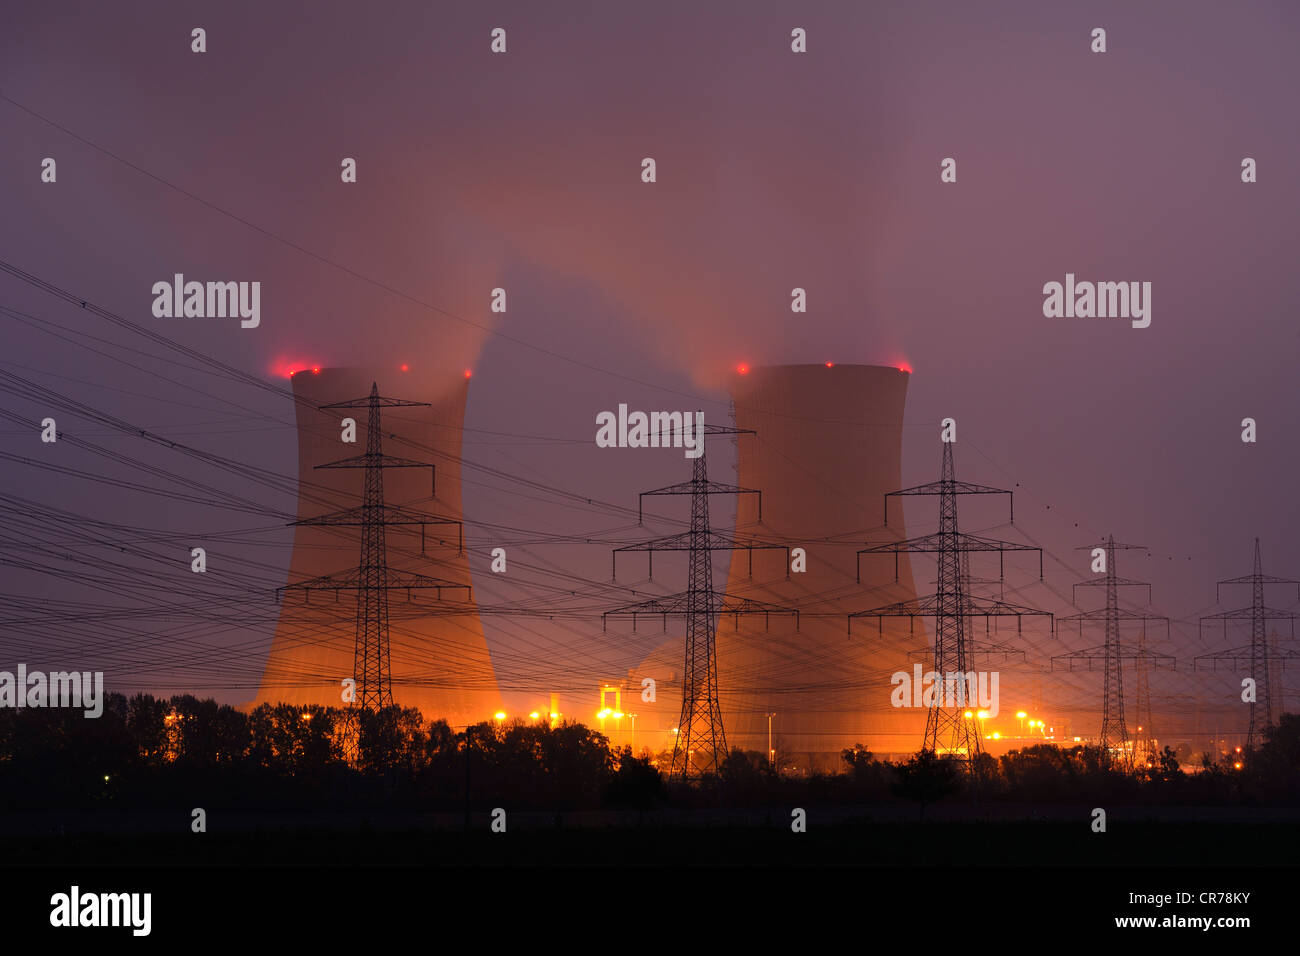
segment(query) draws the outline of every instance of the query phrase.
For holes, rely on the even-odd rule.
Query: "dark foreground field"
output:
[[[374,814],[251,814],[209,818],[209,832],[190,833],[188,814],[177,814],[170,829],[158,830],[159,817],[70,818],[33,815],[29,832],[14,832],[15,817],[8,817],[0,845],[8,866],[270,866],[297,864],[319,866],[380,865],[449,867],[842,866],[858,867],[981,866],[1292,866],[1300,849],[1300,829],[1292,811],[1231,811],[1207,808],[1216,819],[1186,819],[1195,808],[1180,808],[1166,820],[1151,819],[1152,808],[1110,810],[1105,833],[1092,832],[1089,808],[1052,808],[1051,819],[1021,820],[979,818],[977,808],[932,808],[925,823],[887,812],[836,807],[824,812],[808,807],[806,832],[793,832],[788,809],[673,813],[507,813],[505,832],[493,832],[491,813],[473,812],[466,830],[464,815]]]
[[[788,807],[768,811],[623,814],[508,814],[506,833],[490,831],[490,813],[434,816],[378,814],[213,815],[207,833],[191,833],[181,812],[161,831],[157,813],[142,819],[63,819],[64,832],[13,832],[24,821],[8,815],[0,842],[0,915],[10,939],[54,933],[100,934],[138,942],[126,929],[50,930],[51,901],[74,886],[85,892],[136,892],[152,896],[152,939],[185,945],[218,940],[334,944],[375,929],[444,935],[453,931],[566,945],[602,932],[652,940],[684,932],[739,948],[747,939],[769,951],[771,932],[819,933],[833,923],[863,939],[896,939],[919,947],[942,922],[955,932],[1028,945],[1061,937],[1105,939],[1128,933],[1178,943],[1193,936],[1229,946],[1282,931],[1289,925],[1300,830],[1294,819],[1150,820],[1151,809],[1110,811],[1105,834],[1091,831],[1089,808],[1054,808],[1053,821],[971,819],[977,808],[935,807],[929,821],[885,819],[842,807],[823,813],[810,806],[806,832],[792,832]],[[1120,926],[1119,918],[1175,917],[1169,929]],[[1249,919],[1249,927],[1188,927],[1201,917]],[[1179,902],[1153,906],[1133,894],[1165,894]]]

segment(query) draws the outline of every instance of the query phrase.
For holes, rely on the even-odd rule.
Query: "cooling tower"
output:
[[[737,438],[738,485],[762,491],[762,523],[755,495],[739,495],[735,532],[805,549],[808,569],[786,577],[783,552],[754,552],[752,581],[747,551],[732,553],[726,593],[801,609],[799,624],[784,616],[723,617],[718,621],[717,654],[721,708],[729,747],[767,752],[769,713],[774,747],[785,765],[803,769],[842,769],[840,751],[861,742],[878,754],[913,752],[924,732],[924,711],[892,707],[890,674],[927,660],[925,625],[918,620],[913,633],[907,620],[857,621],[847,634],[847,614],[915,597],[907,554],[899,558],[897,584],[893,557],[863,556],[860,583],[856,579],[857,551],[867,545],[905,537],[903,506],[891,500],[889,529],[884,528],[884,494],[902,488],[900,469],[903,417],[908,374],[892,367],[799,365],[754,368],[731,383],[736,425],[758,433]],[[682,626],[632,674],[633,678],[660,675],[658,702],[649,721],[649,704],[641,703],[640,740],[654,749],[671,747],[671,728],[677,723],[684,655]]]
[[[426,468],[387,468],[383,470],[384,504],[459,519],[463,511],[459,463],[468,381],[464,379],[431,381],[409,372],[347,368],[299,372],[291,380],[297,404],[300,521],[362,505],[364,469],[318,469],[316,465],[360,455],[366,448],[367,408],[319,410],[319,406],[368,396],[373,381],[382,396],[431,403],[427,406],[382,408],[383,454],[434,463],[435,473]],[[427,720],[442,718],[455,726],[488,719],[501,707],[493,670],[478,614],[470,612],[451,615],[432,613],[437,604],[435,591],[389,591],[391,678],[395,704],[418,708]],[[256,702],[342,706],[342,680],[353,675],[357,592],[321,590],[305,593],[290,588],[281,597],[281,613]],[[469,585],[468,559],[460,553],[456,525],[427,525],[422,546],[420,527],[386,527],[388,567]],[[286,585],[358,567],[362,529],[298,525],[294,530],[294,544]],[[343,443],[341,421],[346,416],[356,420],[356,443]],[[465,590],[443,591],[444,598],[464,605]]]

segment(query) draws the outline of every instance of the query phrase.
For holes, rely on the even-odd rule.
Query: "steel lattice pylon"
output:
[[[281,590],[311,590],[357,591],[357,604],[353,678],[356,682],[354,698],[347,710],[341,736],[345,757],[354,764],[360,752],[361,711],[374,711],[393,705],[389,635],[389,590],[435,589],[440,600],[443,589],[462,589],[468,594],[469,586],[413,572],[390,570],[387,563],[386,527],[390,525],[420,525],[423,554],[424,528],[428,525],[462,525],[458,520],[440,515],[422,513],[384,504],[383,473],[384,468],[434,468],[428,463],[385,455],[382,450],[381,407],[426,406],[430,404],[381,397],[374,382],[368,397],[321,406],[321,410],[367,408],[367,441],[365,454],[323,464],[317,468],[364,468],[364,489],[362,506],[296,522],[292,525],[357,526],[361,528],[360,560],[356,569],[291,584]]]
[[[962,573],[962,557],[957,548],[957,498],[951,443],[944,443],[941,478],[944,487],[940,495],[940,537],[947,546],[940,549],[938,561],[934,669],[939,674],[966,673],[968,669],[966,641],[966,616],[963,612],[967,590]],[[972,762],[980,751],[979,723],[964,716],[970,703],[962,700],[954,710],[937,705],[928,711],[923,748],[938,753],[945,744],[951,753],[966,754]]]
[[[363,524],[359,577],[354,676],[358,681],[357,703],[360,709],[379,709],[392,705],[387,582],[386,542],[383,515],[383,476],[380,419],[380,410],[377,399],[377,384],[373,385],[368,408],[367,446],[364,476],[363,512],[369,519]]]
[[[646,551],[652,556],[655,551],[689,551],[688,587],[684,592],[612,609],[601,616],[603,621],[612,616],[632,617],[634,629],[637,616],[685,616],[686,625],[682,704],[670,767],[670,776],[685,779],[718,772],[728,752],[719,699],[716,653],[716,630],[719,614],[792,614],[798,622],[798,611],[745,598],[730,598],[713,590],[711,553],[716,550],[749,550],[752,571],[753,550],[785,550],[788,577],[790,548],[786,545],[766,543],[753,538],[740,539],[713,531],[710,526],[708,500],[710,494],[759,494],[756,490],[709,481],[707,474],[706,455],[704,447],[692,463],[692,480],[651,491],[641,495],[690,495],[691,515],[689,532],[615,549],[614,570],[619,552]],[[752,430],[701,424],[704,435],[755,434]]]
[[[1061,620],[1078,622],[1081,635],[1083,624],[1100,622],[1104,625],[1105,641],[1103,645],[1053,657],[1053,668],[1058,661],[1068,662],[1072,671],[1076,662],[1087,662],[1089,670],[1098,658],[1104,664],[1102,725],[1099,741],[1102,750],[1109,760],[1112,749],[1119,749],[1123,763],[1131,768],[1133,755],[1125,715],[1125,700],[1123,688],[1122,660],[1129,659],[1160,666],[1165,663],[1172,667],[1175,663],[1173,656],[1146,650],[1144,630],[1142,644],[1136,649],[1123,646],[1120,635],[1120,620],[1163,621],[1168,635],[1169,619],[1164,616],[1142,614],[1119,608],[1118,588],[1122,586],[1146,587],[1150,595],[1150,584],[1120,577],[1116,573],[1115,551],[1120,550],[1147,550],[1142,546],[1117,544],[1111,535],[1105,542],[1083,546],[1077,550],[1104,549],[1105,570],[1103,580],[1077,582],[1074,587],[1105,587],[1106,603],[1104,608],[1069,616]]]
[[[1135,765],[1155,766],[1158,762],[1160,754],[1157,741],[1154,734],[1150,693],[1149,662],[1147,658],[1146,636],[1145,627],[1139,637],[1138,643],[1139,657],[1137,668],[1136,713],[1137,735],[1134,748]]]
[[[1250,607],[1205,616],[1200,619],[1201,627],[1207,620],[1222,620],[1225,637],[1227,620],[1249,620],[1251,624],[1251,643],[1246,646],[1201,656],[1196,659],[1197,664],[1204,660],[1217,664],[1226,661],[1234,663],[1248,662],[1250,676],[1256,681],[1255,698],[1249,705],[1247,740],[1245,751],[1247,755],[1253,753],[1266,729],[1272,725],[1274,717],[1268,663],[1280,662],[1284,668],[1287,661],[1296,659],[1297,655],[1290,651],[1272,651],[1269,646],[1266,632],[1268,620],[1291,620],[1294,638],[1294,623],[1300,613],[1266,607],[1264,600],[1264,585],[1269,584],[1295,584],[1300,597],[1300,582],[1263,574],[1260,553],[1259,539],[1255,538],[1253,571],[1251,575],[1220,581],[1216,587],[1216,603],[1218,599],[1218,588],[1225,584],[1250,584],[1252,588],[1252,603]]]
[[[718,755],[728,753],[718,696],[716,650],[716,627],[717,621],[712,582],[712,553],[708,548],[708,494],[702,487],[707,480],[704,454],[693,461],[691,505],[690,543],[686,619],[686,644],[683,685],[683,700],[670,771],[672,775],[687,775],[691,756],[698,751],[712,754],[716,771]]]
[[[1118,621],[1117,577],[1115,573],[1115,544],[1112,536],[1106,544],[1106,576],[1105,659],[1103,702],[1103,718],[1100,739],[1101,747],[1108,752],[1109,746],[1115,742],[1121,745],[1129,739],[1124,712],[1124,699],[1122,681],[1121,650]]]
[[[979,652],[968,630],[968,622],[974,617],[1001,617],[1046,616],[1055,621],[1050,613],[993,599],[979,598],[970,593],[968,555],[973,552],[998,552],[1000,559],[1005,551],[1039,551],[1041,576],[1041,548],[961,533],[958,527],[957,496],[965,494],[1008,494],[1012,492],[956,480],[951,441],[944,441],[940,481],[886,494],[886,525],[888,521],[888,499],[893,496],[916,495],[939,495],[939,533],[861,550],[858,554],[894,553],[896,562],[901,551],[938,553],[938,574],[935,594],[926,598],[902,602],[848,615],[850,633],[854,617],[875,617],[883,633],[883,617],[935,618],[934,672],[942,676],[972,673],[970,666]],[[922,750],[965,757],[970,770],[975,770],[981,749],[978,717],[970,712],[971,702],[964,698],[953,705],[939,696],[928,712]],[[967,686],[964,680],[955,685],[963,689]]]

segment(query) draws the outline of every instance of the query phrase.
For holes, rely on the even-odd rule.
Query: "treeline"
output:
[[[841,752],[845,773],[807,777],[782,777],[771,772],[761,754],[734,752],[724,765],[719,779],[695,790],[695,799],[712,791],[722,791],[731,805],[787,804],[800,805],[800,801],[867,804],[906,801],[923,808],[947,799],[1028,804],[1247,805],[1300,806],[1300,715],[1283,714],[1277,726],[1269,729],[1256,756],[1241,767],[1203,755],[1194,767],[1185,769],[1168,746],[1152,764],[1128,772],[1098,747],[1079,745],[1066,748],[1048,744],[1034,745],[996,757],[986,753],[979,757],[974,776],[966,771],[966,760],[922,752],[900,762],[880,761],[862,744]]]
[[[346,760],[343,733],[345,709],[263,704],[249,712],[184,694],[165,701],[142,693],[131,698],[109,693],[101,718],[87,720],[80,712],[63,709],[0,709],[0,808],[108,806],[143,809],[196,801],[193,805],[248,808],[339,809],[380,804],[432,810],[492,807],[507,799],[515,807],[585,809],[609,806],[652,806],[663,797],[662,780],[647,758],[611,749],[605,737],[580,724],[544,725],[482,723],[456,733],[444,720],[426,724],[418,710],[393,707],[362,713],[356,766]]]
[[[180,805],[256,809],[332,810],[380,805],[434,811],[509,807],[553,810],[770,805],[913,803],[921,809],[941,800],[971,798],[972,779],[959,761],[924,752],[899,763],[878,760],[863,744],[842,752],[844,773],[796,777],[775,775],[762,754],[732,750],[718,774],[692,786],[668,785],[657,767],[667,767],[670,755],[612,749],[606,737],[580,724],[481,723],[458,732],[441,720],[426,724],[418,710],[395,708],[363,713],[356,765],[344,759],[343,709],[264,704],[247,713],[185,694],[165,701],[151,696],[110,694],[98,720],[64,709],[0,709],[0,808],[19,809],[66,807],[173,808]],[[1169,748],[1156,765],[1128,774],[1107,763],[1098,747],[1038,745],[997,757],[982,755],[975,780],[980,801],[1300,805],[1300,716],[1287,714],[1269,732],[1260,751],[1241,770],[1204,757],[1194,773],[1187,773]]]

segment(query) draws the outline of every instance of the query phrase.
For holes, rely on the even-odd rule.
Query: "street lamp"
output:
[[[1018,711],[1016,716],[1020,722],[1021,728],[1021,736],[1024,736],[1024,721],[1027,716],[1026,712],[1022,711]],[[1031,729],[1033,726],[1033,720],[1030,723]]]
[[[769,759],[769,767],[775,768],[775,763],[774,758],[775,752],[772,743],[772,720],[776,714],[774,713],[767,713],[768,727]]]

